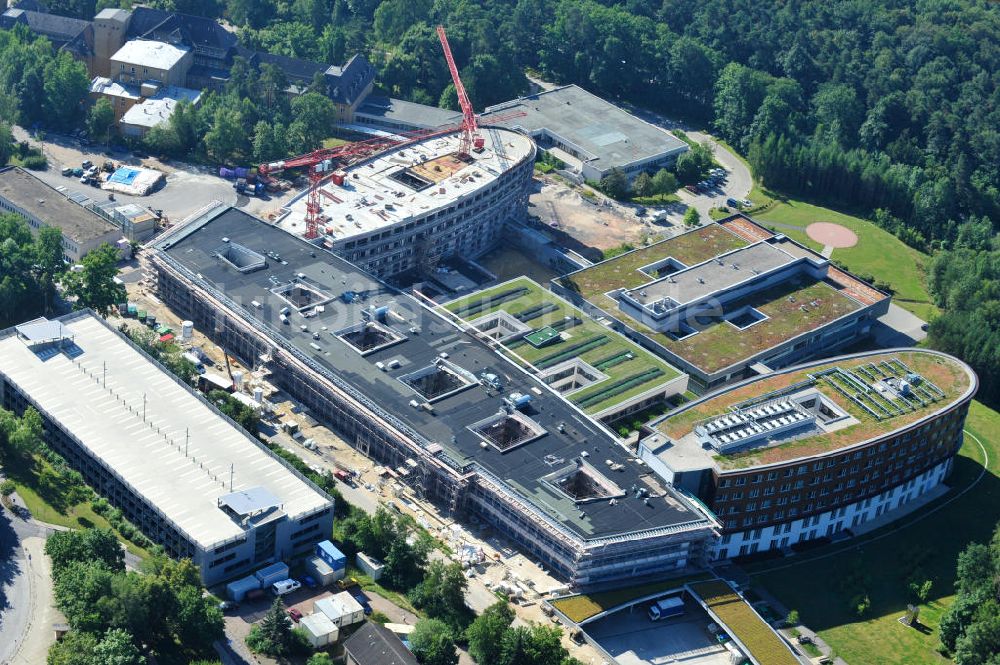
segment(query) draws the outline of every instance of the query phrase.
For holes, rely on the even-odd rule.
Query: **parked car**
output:
[[[302,579],[302,583],[309,588],[317,588],[318,584],[315,579],[308,575],[304,575]]]
[[[61,174],[64,176],[69,176],[73,175],[74,169],[70,167],[65,167],[61,170]]]
[[[298,623],[303,617],[302,612],[298,609],[293,607],[289,609],[287,613],[294,623]]]
[[[90,169],[93,165],[92,161],[88,159],[89,160],[85,160],[81,163],[81,167],[84,169]]]
[[[226,600],[219,603],[218,607],[223,612],[232,610],[238,608],[239,604],[234,601]]]
[[[272,593],[276,596],[281,596],[286,595],[295,591],[301,587],[301,583],[299,581],[292,579],[286,579],[284,580],[280,580],[272,584],[271,587]]]

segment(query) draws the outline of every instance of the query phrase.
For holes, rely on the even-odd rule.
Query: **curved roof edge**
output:
[[[937,350],[912,347],[895,347],[897,348],[880,349],[819,359],[776,370],[770,374],[753,377],[721,388],[675,409],[649,424],[663,440],[650,450],[655,454],[671,442],[671,437],[658,429],[661,424],[685,412],[704,404],[725,394],[767,379],[816,367],[832,365],[842,362],[870,357],[897,354],[922,354],[939,357],[964,370],[969,379],[969,385],[961,395],[952,399],[945,405],[913,421],[879,434],[851,444],[812,454],[777,461],[732,468],[725,468],[715,464],[720,473],[744,472],[750,469],[763,469],[797,463],[803,460],[825,457],[862,447],[904,431],[916,428],[937,417],[972,400],[979,388],[979,378],[973,369],[959,358]]]

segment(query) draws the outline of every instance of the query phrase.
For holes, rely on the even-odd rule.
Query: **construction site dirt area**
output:
[[[411,167],[410,170],[419,176],[428,180],[436,184],[448,178],[458,171],[468,165],[468,162],[461,159],[456,154],[450,154],[441,156]]]
[[[541,188],[529,197],[529,214],[538,218],[562,244],[589,257],[588,248],[604,251],[620,246],[624,243],[638,244],[651,235],[663,232],[650,223],[640,220],[617,209],[613,203],[609,205],[591,201],[581,195],[579,191],[561,183],[543,182]]]

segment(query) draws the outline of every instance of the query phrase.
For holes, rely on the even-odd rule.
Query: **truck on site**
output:
[[[656,600],[649,608],[648,615],[651,621],[657,621],[683,615],[685,613],[684,600],[679,596],[673,596]]]

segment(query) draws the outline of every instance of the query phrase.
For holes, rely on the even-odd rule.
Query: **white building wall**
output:
[[[791,521],[782,524],[725,535],[713,543],[712,560],[720,560],[775,549],[780,549],[799,542],[832,535],[846,529],[855,529],[875,519],[890,516],[887,523],[903,515],[902,507],[936,487],[944,480],[950,470],[953,458],[949,458],[907,482],[883,493],[821,514]],[[900,514],[893,515],[894,510]]]

